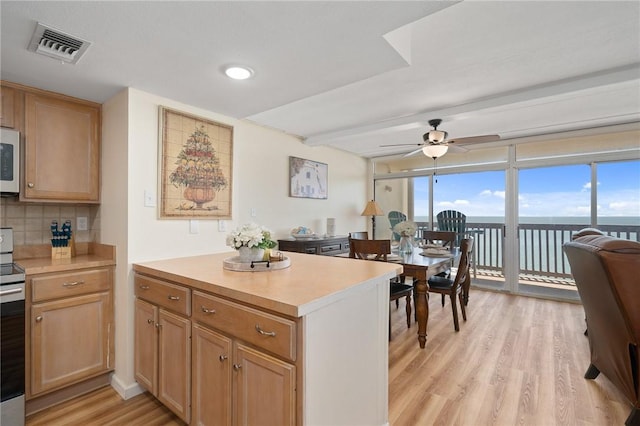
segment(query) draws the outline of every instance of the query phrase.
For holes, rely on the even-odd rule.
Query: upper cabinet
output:
[[[23,134],[22,168],[23,174],[21,181],[20,201],[86,203],[100,203],[101,108],[99,104],[10,83],[2,82],[2,126],[15,128]],[[5,117],[9,120],[8,104],[17,109],[13,115],[13,127],[5,123]]]
[[[24,183],[21,200],[46,200],[84,202],[99,202],[100,177],[100,106],[76,102],[45,95],[26,93],[25,98],[25,152]]]
[[[16,97],[14,88],[2,86],[0,88],[0,126],[10,128],[15,128],[16,126],[15,114],[16,110],[15,105]]]

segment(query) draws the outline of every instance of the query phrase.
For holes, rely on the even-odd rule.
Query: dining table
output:
[[[427,335],[427,329],[429,313],[428,298],[428,278],[433,275],[440,273],[448,269],[459,259],[460,255],[459,249],[455,248],[448,254],[439,254],[433,255],[429,254],[423,249],[417,247],[409,254],[404,254],[394,253],[388,257],[387,261],[401,264],[403,267],[403,275],[414,277],[415,294],[415,298],[414,302],[418,327],[418,339],[420,348],[425,348]]]

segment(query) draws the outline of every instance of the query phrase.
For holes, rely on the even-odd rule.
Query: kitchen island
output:
[[[218,424],[383,425],[388,423],[388,339],[389,279],[402,272],[402,267],[395,264],[283,252],[292,262],[287,269],[253,272],[237,272],[223,269],[223,260],[237,255],[231,252],[134,264],[136,292],[136,341],[135,358],[136,380],[187,422]],[[176,374],[175,368],[182,369],[183,375]]]

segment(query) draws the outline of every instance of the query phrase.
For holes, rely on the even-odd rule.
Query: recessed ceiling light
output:
[[[225,69],[225,74],[230,78],[238,80],[242,80],[250,78],[253,74],[253,70],[250,68],[242,66],[230,66]]]

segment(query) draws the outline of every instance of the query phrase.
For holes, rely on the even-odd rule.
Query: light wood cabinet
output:
[[[27,366],[27,399],[51,392],[108,372],[114,369],[114,333],[113,326],[112,267],[69,273],[58,273],[27,276],[28,293],[27,302],[29,317],[27,327],[28,339]]]
[[[229,338],[210,329],[194,323],[192,329],[192,423],[196,425],[209,425],[232,426],[232,419],[231,393],[232,389],[232,342]]]
[[[296,368],[293,362],[296,358],[296,322],[199,291],[193,291],[193,330],[193,406],[195,424],[210,425],[243,425],[250,424],[273,425],[294,425],[296,421]],[[218,399],[215,406],[206,406],[213,396]]]
[[[10,128],[15,128],[17,124],[15,118],[16,109],[15,106],[15,102],[16,98],[15,91],[13,88],[2,85],[0,88],[0,126]]]
[[[26,92],[25,97],[25,133],[24,178],[20,200],[25,201],[46,201],[99,203],[100,190],[100,105],[78,101],[46,94]]]
[[[256,309],[207,293],[136,273],[135,282],[135,348],[134,353],[135,377],[139,384],[149,391],[186,422],[198,425],[231,425],[254,424],[283,426],[296,424],[297,397],[297,321]]]
[[[296,369],[294,365],[278,359],[200,325],[194,323],[192,335],[193,354],[192,363],[193,386],[192,397],[193,425],[242,425],[253,424],[281,426],[295,424],[296,396]]]
[[[190,301],[190,292],[186,289],[153,279],[136,277],[135,329],[134,374],[139,384],[149,391],[183,420],[188,423],[191,415],[190,407],[191,377],[191,323],[187,316],[190,309],[183,309]]]
[[[296,371],[295,366],[272,357],[245,345],[236,342],[234,346],[233,366],[235,375],[234,380],[233,402],[234,424],[239,425],[251,425],[278,426],[295,425],[296,393]]]

